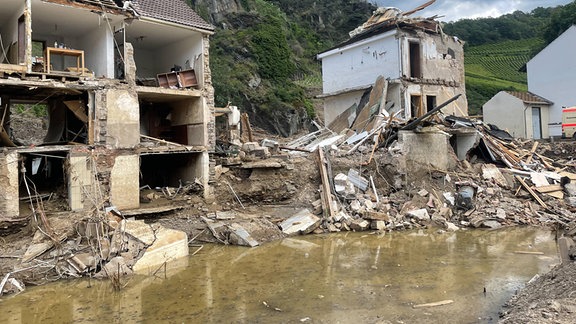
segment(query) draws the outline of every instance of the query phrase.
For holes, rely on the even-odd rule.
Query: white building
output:
[[[553,103],[541,97],[529,92],[521,92],[501,91],[483,105],[483,119],[485,123],[493,124],[504,130],[508,131],[511,135],[517,138],[535,139],[548,138],[549,134],[548,123],[549,125],[549,111],[550,107]]]
[[[528,83],[528,88],[530,92],[535,93],[552,101],[553,105],[550,108],[549,119],[549,130],[550,136],[559,137],[561,133],[562,107],[576,106],[576,26],[572,26],[527,63]]]
[[[388,80],[386,107],[389,112],[402,111],[402,117],[409,118],[419,116],[458,94],[464,95],[443,110],[446,114],[467,115],[467,103],[465,93],[463,44],[455,37],[448,36],[441,33],[439,22],[432,19],[423,19],[419,18],[409,19],[389,8],[378,12],[367,22],[359,32],[348,40],[318,55],[322,63],[324,110],[325,125],[328,125],[349,108],[362,105],[360,101],[365,91],[373,86],[378,77],[382,76]]]

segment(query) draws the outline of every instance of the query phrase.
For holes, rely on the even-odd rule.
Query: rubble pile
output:
[[[403,120],[393,111],[387,112],[381,98],[374,100],[384,87],[378,87],[380,78],[372,90],[369,103],[354,114],[348,115],[344,124],[338,120],[333,124],[340,132],[321,130],[311,134],[333,134],[320,138],[308,135],[291,143],[293,149],[317,148],[317,162],[322,181],[320,199],[313,203],[313,213],[323,219],[315,232],[336,232],[344,230],[391,230],[424,227],[434,225],[447,230],[456,230],[461,227],[492,228],[514,225],[550,225],[570,230],[576,229],[574,217],[576,176],[573,156],[563,160],[547,157],[538,150],[540,142],[522,141],[513,138],[505,131],[472,119],[443,115],[441,109],[455,100],[456,96],[418,118]],[[347,159],[344,170],[333,171],[331,166],[341,159]]]
[[[35,284],[62,278],[79,277],[110,278],[118,281],[123,277],[138,272],[152,272],[167,262],[188,255],[188,242],[186,233],[166,228],[158,224],[147,224],[141,221],[123,219],[108,211],[108,219],[99,219],[85,220],[75,224],[74,228],[70,228],[64,220],[53,224],[45,223],[38,227],[30,244],[21,258],[21,263],[15,270],[5,274],[0,286],[0,293],[22,292],[25,286],[23,282]],[[39,272],[43,276],[37,276]]]
[[[576,175],[572,158],[554,160],[542,153],[551,153],[547,143],[515,140],[506,132],[472,119],[442,115],[441,109],[455,100],[457,96],[420,117],[410,120],[402,120],[397,113],[365,108],[357,115],[366,120],[359,129],[344,128],[337,132],[317,125],[318,130],[284,144],[266,138],[260,142],[247,142],[236,145],[237,154],[220,159],[216,168],[218,177],[230,170],[252,170],[248,180],[254,180],[255,170],[294,169],[292,160],[301,157],[317,160],[315,166],[319,175],[320,187],[316,192],[316,198],[309,201],[309,205],[275,222],[285,235],[347,231],[386,231],[434,226],[449,232],[468,227],[492,229],[515,225],[547,225],[573,229],[576,225],[573,217]],[[431,136],[459,138],[464,133],[466,145],[456,148],[450,143],[439,147],[445,151],[432,152],[430,146],[422,149],[429,152],[423,159],[435,160],[437,155],[447,157],[447,163],[428,164],[424,161],[409,161],[417,155],[419,143]],[[250,198],[248,191],[234,192],[235,198],[240,204]],[[277,190],[289,194],[276,201],[285,200],[299,191],[291,185],[291,189]],[[226,233],[216,234],[221,241],[226,241],[231,232],[228,225]],[[268,174],[259,180],[273,182],[278,174]],[[373,97],[366,106],[382,106]],[[241,187],[244,179],[236,179],[235,188]],[[357,124],[353,119],[347,126]]]

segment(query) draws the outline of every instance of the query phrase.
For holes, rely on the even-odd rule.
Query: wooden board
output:
[[[356,118],[357,103],[355,103],[347,109],[342,113],[328,125],[328,128],[336,133],[339,133],[345,129],[350,127],[353,123]],[[352,122],[349,121],[352,120]]]
[[[546,193],[558,191],[562,191],[563,190],[561,186],[562,185],[556,184],[554,185],[540,186],[535,188],[538,192],[542,193]]]
[[[366,127],[370,121],[371,112],[372,108],[376,106],[377,110],[380,106],[380,101],[382,97],[382,93],[387,84],[387,80],[383,76],[379,76],[376,81],[370,93],[369,101],[362,109],[358,115],[352,127],[355,130],[359,133],[363,130],[371,130]]]

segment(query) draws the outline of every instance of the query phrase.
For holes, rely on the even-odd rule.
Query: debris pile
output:
[[[315,232],[335,232],[345,230],[391,230],[436,225],[453,231],[460,227],[491,228],[513,225],[555,225],[569,230],[576,228],[573,211],[576,206],[576,178],[574,158],[562,161],[548,157],[538,151],[539,142],[523,141],[513,138],[505,131],[473,119],[443,115],[441,109],[456,100],[456,96],[417,118],[406,120],[401,119],[399,111],[387,111],[385,102],[386,80],[380,77],[370,93],[370,98],[364,107],[352,107],[329,125],[332,130],[322,129],[287,144],[294,150],[310,150],[314,147],[321,180],[320,199],[313,203],[314,214],[321,216],[323,220]],[[334,163],[343,165],[344,169],[333,170]],[[316,134],[329,134],[318,140]]]
[[[87,220],[77,223],[73,229],[67,227],[65,221],[60,221],[61,225],[56,224],[56,229],[51,224],[44,222],[42,226],[38,226],[32,241],[21,258],[21,264],[12,271],[5,275],[0,288],[0,292],[5,293],[24,290],[24,284],[20,281],[10,277],[17,273],[21,273],[27,283],[41,282],[45,279],[54,280],[61,278],[78,277],[86,276],[98,278],[118,278],[137,272],[151,272],[169,261],[188,255],[188,242],[186,233],[179,231],[165,228],[158,224],[147,224],[141,221],[123,219],[109,211],[107,219]],[[33,270],[39,268],[45,277],[36,278]]]

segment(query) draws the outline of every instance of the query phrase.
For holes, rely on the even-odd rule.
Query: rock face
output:
[[[202,13],[209,9],[210,15],[210,22],[216,25],[220,24],[223,20],[225,15],[228,13],[234,13],[244,11],[244,9],[241,4],[239,0],[192,0],[191,2],[192,6],[197,12]]]

